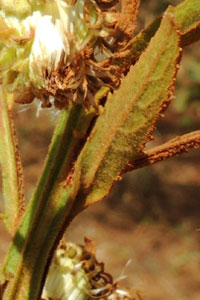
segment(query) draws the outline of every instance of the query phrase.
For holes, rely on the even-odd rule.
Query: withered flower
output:
[[[119,86],[122,74],[119,70],[119,66],[114,66],[111,62],[112,57],[123,49],[128,40],[132,37],[135,21],[136,12],[140,1],[120,0],[48,0],[30,1],[22,0],[15,10],[14,1],[8,1],[2,0],[0,6],[0,84],[4,85],[9,93],[13,93],[16,102],[23,103],[31,103],[35,97],[42,101],[42,107],[50,107],[53,101],[56,107],[61,108],[66,107],[71,102],[82,103],[87,107],[91,105],[97,107],[94,98],[95,93],[102,87],[109,87],[111,90]]]
[[[104,271],[104,264],[97,261],[94,248],[91,252],[91,244],[94,245],[92,241],[87,238],[85,240],[85,245],[79,245],[68,242],[67,243],[62,241],[55,253],[52,261],[49,270],[43,290],[42,295],[42,300],[56,300],[60,299],[65,300],[136,300],[142,300],[139,291],[129,291],[125,289],[119,289],[118,282],[114,282],[112,276]]]

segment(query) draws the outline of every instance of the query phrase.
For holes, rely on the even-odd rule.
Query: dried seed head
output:
[[[113,55],[113,53],[119,51],[123,46],[123,35],[126,40],[127,35],[123,33],[123,29],[119,26],[120,22],[119,0],[41,0],[35,1],[29,0],[18,0],[17,11],[14,10],[16,6],[14,0],[6,1],[2,0],[0,4],[0,83],[7,87],[8,92],[14,93],[16,102],[25,103],[29,103],[36,97],[42,101],[42,106],[47,107],[52,106],[48,97],[54,97],[54,103],[56,107],[62,108],[67,106],[70,101],[84,104],[86,106],[92,105],[96,106],[94,99],[94,94],[103,86],[107,86],[111,88],[116,88],[120,82],[120,74],[116,66],[112,66],[109,60]]]

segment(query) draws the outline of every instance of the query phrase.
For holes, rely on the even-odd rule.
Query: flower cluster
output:
[[[63,243],[57,249],[50,267],[43,291],[42,296],[43,299],[57,299],[68,300],[73,299],[82,300],[86,300],[93,297],[96,298],[101,298],[111,294],[114,288],[111,275],[104,272],[104,265],[96,260],[95,256],[86,249],[88,247],[81,246],[71,243]]]
[[[88,239],[85,239],[85,245],[81,246],[70,242],[66,243],[62,241],[55,253],[46,279],[42,294],[42,299],[47,300],[92,300],[96,299],[107,300],[143,300],[137,291],[136,293],[136,298],[131,295],[127,290],[118,289],[118,283],[113,281],[112,276],[104,271],[104,264],[97,261],[92,241]]]
[[[127,30],[123,17],[130,15],[124,7],[124,3],[136,10],[135,4],[131,5],[129,0],[122,1],[118,0],[50,0],[29,1],[23,0],[15,13],[13,2],[2,0],[0,6],[0,84],[6,86],[8,92],[14,93],[15,102],[30,103],[36,97],[41,100],[43,107],[50,107],[53,101],[56,107],[62,108],[68,106],[69,102],[83,103],[86,107],[90,105],[97,107],[94,98],[95,93],[102,87],[108,86],[111,90],[119,86],[121,74],[118,67],[110,63],[111,58],[124,47],[124,41],[131,36],[133,30]]]

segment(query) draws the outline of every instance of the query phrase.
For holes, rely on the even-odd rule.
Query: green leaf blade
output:
[[[0,89],[0,162],[2,170],[2,180],[3,186],[4,204],[5,216],[4,221],[10,233],[14,233],[16,229],[18,223],[23,213],[24,209],[24,189],[22,169],[21,160],[19,155],[17,139],[13,122],[11,109],[12,105],[12,100],[5,92],[1,86]]]
[[[192,44],[200,39],[200,5],[199,0],[187,0],[176,6],[175,7],[171,6],[167,9],[167,13],[172,13],[176,21],[180,31],[181,37],[181,46],[183,47]],[[143,30],[142,30],[129,42],[124,50],[124,54],[115,54],[113,57],[112,64],[121,66],[121,71],[123,72],[127,70],[128,66],[135,63],[139,58],[142,53],[146,48],[151,39],[155,34],[159,27],[162,19],[162,16],[153,21],[153,23]]]
[[[108,194],[114,182],[118,180],[129,164],[140,152],[151,138],[151,133],[158,118],[160,113],[173,96],[174,84],[180,58],[181,54],[181,50],[179,46],[180,40],[174,20],[170,14],[166,14],[163,19],[161,26],[155,36],[151,41],[148,48],[141,56],[136,65],[131,68],[129,73],[122,82],[119,90],[115,91],[113,95],[109,95],[104,112],[98,119],[90,137],[83,150],[78,163],[78,167],[81,171],[81,178],[82,188],[79,194],[79,198],[85,198],[85,206],[102,199]]]
[[[182,46],[186,46],[195,42],[199,40],[200,38],[200,4],[199,0],[185,0],[185,1],[176,7],[172,7],[170,6],[167,11],[173,13],[174,16],[179,27],[181,35],[181,44]]]

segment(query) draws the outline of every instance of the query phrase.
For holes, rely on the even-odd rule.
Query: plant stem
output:
[[[78,177],[73,179],[73,162],[79,152],[89,125],[94,115],[93,111],[86,113],[80,105],[73,106],[69,109],[61,112],[60,120],[54,134],[45,168],[35,192],[12,244],[4,267],[4,273],[8,278],[10,272],[15,277],[10,281],[2,299],[17,300],[25,299],[34,300],[39,299],[49,262],[55,248],[68,222],[67,217],[76,194],[78,183]],[[79,127],[83,125],[84,123],[84,127]]]

